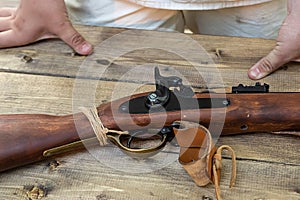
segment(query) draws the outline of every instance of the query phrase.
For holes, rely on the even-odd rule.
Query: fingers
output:
[[[282,56],[279,45],[275,49],[270,52],[267,56],[263,58],[257,63],[252,67],[249,69],[248,74],[249,78],[255,80],[261,79],[265,77],[270,74],[289,61],[285,56]]]
[[[19,46],[29,44],[40,40],[52,38],[57,38],[57,36],[52,34],[44,34],[40,37],[36,38],[36,39],[29,34],[30,35],[23,34],[12,29],[13,30],[9,30],[0,32],[0,48],[4,48],[8,47]]]
[[[10,29],[11,17],[15,11],[17,9],[13,8],[0,8],[0,32],[9,30]]]
[[[91,44],[86,41],[73,27],[67,16],[67,12],[65,6],[64,0],[54,1],[38,1],[32,0],[31,3],[36,5],[31,5],[26,1],[27,4],[21,2],[18,9],[6,8],[0,8],[0,48],[24,45],[34,42],[38,40],[48,38],[59,37],[75,50],[78,54],[87,55],[91,53],[93,49]]]
[[[76,51],[78,53],[82,55],[88,55],[92,53],[93,49],[92,45],[85,40],[73,27],[70,22],[68,22],[63,25],[66,26],[62,29],[60,29],[64,31],[59,31],[57,34],[60,38]]]
[[[6,31],[0,32],[0,48],[5,48],[9,47],[20,46],[25,45],[31,43],[35,41],[34,36],[33,38],[30,34],[26,34],[12,29]]]
[[[14,8],[0,8],[0,17],[7,17],[12,16],[16,9]]]
[[[10,29],[10,25],[11,21],[9,17],[0,17],[0,32],[9,30]]]
[[[37,37],[33,37],[30,31],[25,31],[21,32],[13,29],[4,30],[8,27],[3,22],[1,26],[1,17],[0,19],[0,29],[2,29],[2,31],[0,31],[0,48],[10,47],[15,46],[19,46],[31,43],[38,40],[49,38],[59,37],[75,50],[78,53],[82,55],[88,55],[92,53],[93,49],[92,45],[85,40],[72,26],[71,24],[67,25],[65,29],[61,27],[60,31],[56,34],[52,34],[48,33],[48,34],[43,33],[39,36]]]
[[[14,46],[23,45],[22,43],[17,36],[17,35],[13,30],[10,30],[6,31],[0,32],[0,48],[2,48]]]

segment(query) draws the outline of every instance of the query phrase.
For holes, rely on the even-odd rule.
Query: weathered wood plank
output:
[[[153,173],[144,175],[137,174],[133,175],[121,173],[108,168],[100,164],[87,152],[76,153],[56,158],[61,164],[53,172],[48,165],[51,160],[7,172],[0,175],[0,197],[6,199],[26,199],[28,190],[35,186],[41,185],[47,192],[47,199],[56,199],[64,196],[65,199],[93,199],[97,198],[120,199],[139,199],[141,195],[147,199],[197,199],[203,196],[213,196],[213,187],[197,188],[178,163]],[[271,199],[279,199],[284,198],[295,199],[299,197],[298,191],[299,181],[299,138],[291,136],[282,136],[259,133],[220,138],[218,145],[225,144],[231,145],[236,150],[238,159],[238,179],[235,188],[230,190],[225,186],[229,180],[230,164],[229,160],[225,159],[222,188],[224,199],[231,199]],[[14,113],[19,111],[53,113],[71,113],[73,79],[69,78],[7,73],[1,73],[0,80],[2,87],[7,83],[6,90],[2,92],[1,97],[7,101],[1,102],[1,108],[8,104],[11,110],[7,106],[6,111]],[[113,86],[114,82],[107,82],[105,87],[109,88]],[[99,98],[105,96],[105,92],[98,90]],[[19,80],[23,80],[23,84],[18,87]],[[284,148],[278,148],[285,144]]]
[[[73,113],[72,104],[74,99],[73,98],[74,84],[75,80],[71,78],[26,74],[10,73],[0,72],[0,87],[3,88],[0,92],[0,114],[19,113],[44,113],[58,115],[69,114]],[[95,95],[95,102],[97,106],[104,102],[110,101],[114,99],[124,97],[130,95],[130,91],[128,89],[133,88],[137,88],[139,85],[132,83],[122,83],[122,91],[118,85],[117,87],[117,82],[108,81],[86,80],[81,80],[87,84],[87,88],[83,88],[88,90],[90,85],[96,85],[97,87],[94,92],[93,90],[89,96],[82,96],[82,99],[91,98]],[[133,92],[138,93],[154,90],[151,86],[147,86],[147,85]],[[118,88],[117,94],[112,95],[116,87]],[[86,92],[82,91],[82,95],[86,94]],[[80,92],[79,88],[77,92]]]
[[[144,174],[126,174],[102,166],[88,154],[84,153],[60,157],[56,159],[60,164],[54,168],[54,162],[43,162],[23,168],[11,171],[14,175],[8,174],[1,174],[0,178],[1,197],[16,197],[16,199],[26,199],[27,193],[35,185],[48,192],[45,199],[56,199],[60,198],[67,199],[96,199],[100,197],[110,199],[140,199],[142,195],[144,199],[198,199],[205,196],[214,198],[213,185],[202,188],[197,187],[177,162],[168,167],[152,173]],[[230,175],[230,160],[225,160],[223,167],[222,184],[221,186],[224,199],[299,199],[299,166],[293,166],[281,164],[262,162],[255,162],[248,160],[242,160],[238,161],[238,174],[235,188],[227,189]]]
[[[126,180],[119,180],[122,174],[108,170],[103,174],[99,174],[100,177],[107,176],[104,180],[96,180],[89,177],[96,177],[92,169],[103,171],[106,167],[95,165],[95,160],[91,159],[86,160],[81,157],[70,155],[76,168],[72,169],[68,168],[64,170],[65,176],[78,172],[75,177],[80,177],[74,181],[74,177],[68,179],[61,179],[61,175],[54,177],[48,174],[41,177],[36,174],[42,173],[39,169],[42,164],[44,171],[48,162],[44,162],[19,169],[23,178],[14,171],[2,174],[0,179],[4,181],[1,186],[4,199],[12,199],[16,196],[20,199],[22,196],[25,200],[29,186],[43,184],[47,188],[50,179],[62,184],[57,187],[51,186],[52,190],[48,191],[47,199],[55,199],[63,196],[67,199],[93,199],[97,196],[99,198],[121,199],[123,197],[127,199],[139,199],[142,194],[147,199],[168,199],[172,198],[191,199],[195,199],[202,195],[212,196],[213,192],[212,186],[204,189],[198,189],[180,167],[175,171],[177,176],[171,175],[172,179],[167,179],[174,170],[156,172],[156,176],[150,175],[143,175],[142,177],[132,176],[126,176]],[[240,169],[239,173],[241,177],[234,189],[229,191],[223,186],[222,190],[226,199],[249,199],[253,197],[271,199],[279,199],[283,198],[296,199],[299,197],[297,186],[299,185],[299,163],[298,159],[299,151],[299,139],[292,137],[265,135],[247,135],[221,138],[220,144],[230,144],[238,153],[238,165]],[[2,91],[1,98],[5,99],[1,112],[8,112],[14,110],[14,112],[43,112],[56,114],[67,113],[71,111],[71,90],[74,79],[59,77],[13,73],[1,73],[1,86],[7,89]],[[100,99],[105,100],[109,99],[109,92],[102,90],[98,90],[97,95]],[[82,170],[75,163],[79,162],[87,163],[90,165]],[[116,83],[110,82],[105,82],[104,86],[109,90]],[[61,163],[68,163],[69,156],[61,157]],[[133,191],[131,188],[126,187],[125,181],[135,188]],[[282,149],[276,147],[281,147],[284,142],[289,147]],[[144,184],[145,178],[154,184]],[[273,188],[274,182],[274,175],[278,183]],[[19,181],[20,185],[15,185],[17,178]],[[258,178],[252,174],[261,174]],[[89,156],[89,153],[84,153],[84,157]],[[117,184],[117,193],[114,189]],[[142,182],[144,187],[139,187]],[[87,174],[81,173],[84,170]],[[228,182],[227,177],[224,181]],[[112,185],[107,184],[108,181]]]
[[[52,40],[37,43],[29,46],[4,50],[0,50],[1,55],[0,62],[0,70],[6,72],[41,74],[54,76],[75,77],[83,61],[91,58],[74,55],[72,50],[61,41],[57,40]],[[259,39],[236,38],[209,36],[191,35],[190,37],[201,45],[207,51],[219,70],[225,85],[230,86],[238,83],[253,84],[248,78],[246,73],[249,67],[270,51],[274,45],[274,41]],[[157,49],[140,49],[119,57],[110,65],[107,72],[101,78],[106,79],[117,80],[126,72],[137,66],[148,64],[154,66],[161,65],[173,67],[180,70],[183,74],[186,73],[187,79],[195,86],[204,86],[198,76],[193,77],[193,73],[187,73],[192,66],[183,59],[169,52],[164,51]],[[298,64],[290,63],[283,69],[278,71],[270,77],[263,80],[271,85],[271,91],[299,91],[300,86],[299,71]],[[78,30],[90,40],[95,46],[105,40],[125,30],[117,29],[110,29],[99,27],[91,27],[77,26]],[[97,58],[95,67],[104,67],[103,62],[106,64],[110,62],[105,59],[104,52],[95,51],[93,58]],[[176,40],[178,33],[159,33],[164,40],[171,42]],[[126,48],[131,44],[134,46],[139,44],[139,40],[132,40],[128,41],[119,41],[120,47]],[[150,38],[155,32],[144,31],[146,32],[137,32],[139,36],[144,34],[147,39],[159,42],[156,37]],[[211,70],[212,66],[201,62],[200,67],[205,71]],[[195,57],[199,56],[199,52],[193,52],[186,48],[185,49],[191,57]],[[23,56],[28,56],[32,58],[31,62],[24,62]],[[184,44],[174,42],[175,47],[182,49]],[[89,74],[90,78],[99,76],[96,74]],[[221,52],[221,57],[216,55],[216,51]],[[106,52],[114,55],[113,50]],[[131,33],[122,33],[133,37]]]
[[[0,50],[0,71],[5,71],[21,73],[43,74],[55,76],[75,77],[79,67],[86,57],[74,55],[73,51],[65,44],[59,40],[50,40],[36,43],[32,45],[19,48],[13,48],[5,50]],[[210,56],[217,65],[226,86],[231,86],[238,83],[253,84],[247,77],[246,73],[247,69],[269,52],[275,46],[275,41],[260,39],[238,38],[213,36],[189,35],[192,39],[196,41],[208,52]],[[116,60],[110,68],[112,72],[107,74],[106,78],[112,79],[119,76],[130,68],[147,63],[155,65],[184,66],[190,66],[181,58],[165,51],[140,49],[140,50],[127,54]],[[294,63],[289,63],[283,69],[278,71],[270,77],[263,80],[272,85],[271,90],[276,91],[300,91],[299,65]],[[125,31],[122,29],[112,29],[100,27],[80,26],[75,27],[90,41],[96,46],[115,35]],[[175,46],[182,47],[183,43],[177,42],[178,33],[161,33],[164,40],[173,41]],[[16,6],[19,2],[15,0],[1,1],[0,6]],[[130,41],[120,41],[119,47],[125,46],[129,44],[137,46],[139,41],[132,40]],[[29,56],[33,58],[32,62],[26,63],[21,59],[25,55]],[[199,52],[191,52],[190,48],[183,47],[190,55],[199,56]],[[196,86],[201,86],[201,82],[198,82],[187,76],[188,80]],[[99,55],[99,52],[94,52],[100,61],[103,55]],[[158,43],[162,41],[153,36],[153,41]],[[151,34],[148,34],[148,39],[151,40]]]

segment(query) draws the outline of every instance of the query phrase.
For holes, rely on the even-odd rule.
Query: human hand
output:
[[[291,61],[300,62],[300,26],[299,22],[300,16],[300,0],[288,0],[288,15],[280,29],[278,37],[276,46],[267,56],[263,58],[257,63],[249,69],[248,74],[249,78],[256,80],[263,78],[268,75],[275,71],[283,65]]]
[[[19,7],[15,9],[9,8],[0,8],[0,48],[26,45],[43,39],[52,38],[60,38],[76,51],[78,53],[82,55],[89,55],[92,51],[92,45],[85,40],[74,28],[68,18],[67,12],[64,0],[21,0]]]

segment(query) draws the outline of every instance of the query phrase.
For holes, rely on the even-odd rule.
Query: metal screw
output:
[[[229,106],[230,104],[229,100],[225,100],[222,102],[224,104],[222,105]]]
[[[126,105],[122,105],[120,108],[121,111],[123,112],[127,112],[128,110],[128,106]]]
[[[151,93],[149,96],[150,100],[155,100],[157,98],[157,94],[155,93]]]

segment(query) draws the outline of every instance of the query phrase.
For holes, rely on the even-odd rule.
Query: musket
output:
[[[241,85],[234,87],[232,93],[194,93],[191,87],[182,84],[182,79],[175,76],[167,77],[161,76],[157,67],[155,71],[156,91],[138,94],[122,98],[112,102],[103,104],[97,107],[97,113],[104,126],[109,129],[130,131],[147,127],[157,128],[161,130],[165,127],[170,127],[174,126],[174,122],[182,120],[196,122],[208,127],[212,124],[216,129],[220,129],[222,135],[262,132],[293,131],[300,130],[300,93],[271,93],[267,84],[262,85],[248,86]],[[57,116],[37,114],[18,114],[0,115],[0,171],[6,170],[38,161],[45,159],[45,152],[51,149],[79,141],[85,139],[94,138],[95,134],[87,117],[82,113],[77,113],[63,116]],[[129,142],[125,144],[119,141],[123,138],[112,134],[108,138],[125,151],[136,151],[136,148],[131,148]],[[159,149],[174,136],[168,130],[166,135],[161,131],[158,133],[163,136],[159,147],[150,149],[151,151]],[[133,139],[134,135],[130,137],[127,141]],[[150,152],[142,150],[138,152]]]

